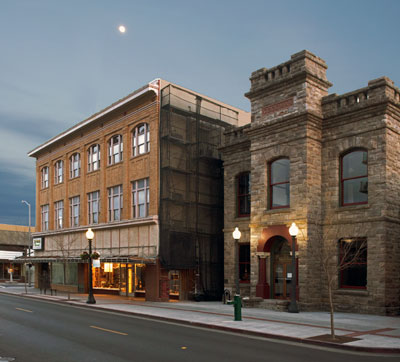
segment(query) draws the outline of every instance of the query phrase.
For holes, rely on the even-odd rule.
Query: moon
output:
[[[126,30],[125,26],[121,25],[118,27],[118,29],[120,32],[121,33],[125,33],[126,31]]]

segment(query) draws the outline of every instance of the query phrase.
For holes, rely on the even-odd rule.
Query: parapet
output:
[[[350,111],[357,110],[358,108],[387,101],[390,101],[394,103],[400,104],[400,89],[394,85],[394,82],[390,79],[386,77],[381,77],[368,82],[368,86],[357,90],[340,95],[335,93],[325,97],[322,100],[322,106],[324,117],[328,117],[343,113]]]
[[[262,68],[252,73],[250,78],[251,84],[251,90],[245,95],[250,98],[260,91],[278,84],[279,82],[293,78],[301,74],[309,75],[320,82],[322,87],[326,89],[330,87],[331,85],[327,79],[326,75],[327,65],[323,59],[304,49],[303,51],[293,54],[290,60],[271,68]]]

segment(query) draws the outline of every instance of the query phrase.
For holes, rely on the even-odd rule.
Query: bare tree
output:
[[[337,241],[326,243],[322,247],[320,253],[321,268],[324,274],[327,285],[329,303],[330,317],[331,338],[336,339],[335,332],[334,319],[335,307],[333,295],[333,291],[336,289],[335,285],[338,285],[338,278],[343,271],[350,269],[364,260],[364,257],[367,250],[366,238],[348,238],[344,239]]]
[[[80,238],[79,238],[78,234],[69,234],[67,235],[56,235],[52,237],[52,241],[53,240],[57,249],[61,255],[61,261],[63,264],[63,285],[66,286],[66,279],[67,265],[69,260],[72,256],[76,256],[77,250],[75,247]],[[68,300],[70,300],[70,292],[71,291],[67,290]]]

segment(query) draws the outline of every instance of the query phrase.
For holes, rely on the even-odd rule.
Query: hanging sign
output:
[[[42,237],[36,237],[32,239],[33,243],[33,250],[43,250],[44,248],[44,238]]]
[[[96,259],[94,260],[93,261],[93,267],[95,268],[99,268],[100,266],[100,259]]]

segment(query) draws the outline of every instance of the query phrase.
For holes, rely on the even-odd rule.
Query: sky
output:
[[[400,1],[396,0],[239,0],[197,1],[159,0],[147,1],[125,0],[0,0],[0,224],[28,225],[28,208],[21,200],[31,202],[33,226],[35,205],[35,159],[28,157],[27,153],[44,142],[158,77],[199,92],[250,112],[250,102],[243,96],[250,88],[249,77],[253,71],[264,67],[269,68],[289,60],[291,55],[305,49],[324,59],[328,65],[327,77],[333,85],[329,92],[341,94],[367,86],[368,81],[386,75],[400,86],[400,43],[398,39],[398,16],[400,12]],[[117,29],[122,24],[127,28],[123,35]]]

